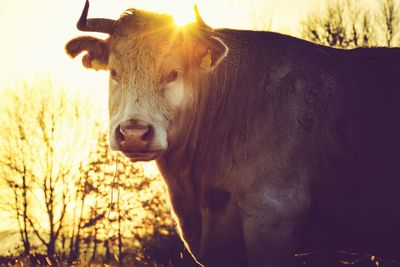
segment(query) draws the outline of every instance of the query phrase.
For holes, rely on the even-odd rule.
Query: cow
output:
[[[330,251],[343,250],[373,253],[396,259],[400,253],[400,48],[359,48],[351,50],[334,49],[278,33],[228,29],[213,29],[204,22],[195,6],[196,21],[183,27],[177,27],[169,15],[129,9],[117,20],[87,18],[89,5],[87,1],[77,26],[79,30],[106,33],[110,36],[104,40],[88,36],[78,37],[67,42],[66,51],[72,58],[84,51],[82,60],[85,67],[109,71],[110,147],[126,156],[133,162],[155,160],[165,181],[180,235],[199,264],[205,266],[293,266],[295,251]]]

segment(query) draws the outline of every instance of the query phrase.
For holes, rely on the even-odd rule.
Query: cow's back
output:
[[[373,48],[375,49],[335,50],[327,49],[329,68],[333,81],[321,89],[326,97],[320,107],[323,119],[320,123],[323,137],[318,150],[317,169],[312,193],[311,210],[305,239],[308,247],[325,247],[331,249],[343,249],[382,254],[396,257],[400,255],[400,212],[398,208],[400,201],[400,81],[400,49]]]

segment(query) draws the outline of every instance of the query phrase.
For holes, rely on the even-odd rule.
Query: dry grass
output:
[[[339,252],[329,254],[317,252],[296,254],[295,261],[296,262],[295,266],[298,267],[302,266],[309,267],[342,267],[346,266],[363,267],[378,267],[382,266],[389,267],[393,267],[400,266],[400,262],[391,260],[384,259],[371,255],[363,253],[354,253],[343,251],[337,251]],[[32,255],[29,257],[21,257],[17,259],[8,258],[4,257],[0,257],[0,267],[7,267],[11,266],[15,267],[30,266],[56,266],[60,267],[69,266],[84,267],[82,266],[101,267],[133,266],[142,267],[187,267],[190,266],[183,262],[178,265],[171,264],[167,265],[149,261],[145,262],[124,262],[124,264],[119,265],[117,261],[110,263],[103,263],[87,261],[83,261],[69,265],[66,261],[56,260],[53,263],[46,255]]]

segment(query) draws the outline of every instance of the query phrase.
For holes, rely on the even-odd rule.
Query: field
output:
[[[373,267],[382,266],[393,267],[400,266],[400,262],[382,259],[368,254],[354,253],[343,251],[339,251],[335,253],[300,253],[295,255],[295,266],[298,267],[304,266],[309,267],[342,267],[346,266],[363,267]],[[197,265],[192,262],[189,255],[184,255],[185,259],[181,259],[173,263],[170,260],[169,264],[153,262],[149,259],[145,262],[131,261],[133,262],[125,261],[120,266],[116,260],[116,259],[108,263],[93,261],[85,261],[75,262],[71,265],[69,265],[67,261],[57,259],[52,263],[50,259],[45,255],[33,255],[30,257],[21,257],[17,259],[7,258],[0,258],[0,267],[12,266],[16,267],[29,266],[79,266],[91,266],[96,267],[100,266],[109,267],[125,266],[168,267],[193,267]]]

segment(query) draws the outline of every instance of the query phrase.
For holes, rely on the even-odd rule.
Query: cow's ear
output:
[[[229,49],[222,40],[216,37],[211,36],[202,42],[202,49],[200,49],[200,68],[207,71],[213,70],[223,59],[227,56]]]
[[[82,57],[82,62],[85,67],[97,70],[106,70],[108,63],[108,50],[107,45],[104,40],[101,40],[93,37],[87,36],[81,36],[83,37],[78,37],[71,40],[67,43],[65,47],[67,54],[74,58],[82,52],[84,51],[88,52]]]

